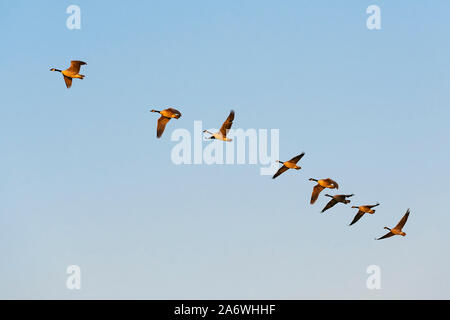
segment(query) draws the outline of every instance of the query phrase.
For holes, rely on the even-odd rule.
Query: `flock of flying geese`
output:
[[[329,178],[323,179],[319,179],[310,178],[309,180],[317,183],[313,188],[310,203],[312,205],[316,202],[321,192],[325,189],[339,189],[339,186],[337,182]],[[301,168],[297,164],[306,153],[301,153],[290,160],[283,162],[278,160],[282,165],[276,173],[274,174],[273,179],[277,178],[281,174],[290,169],[300,170]],[[407,236],[402,230],[409,216],[410,211],[409,208],[398,224],[392,229],[385,227],[389,232],[376,240],[384,239],[396,235]],[[339,203],[347,204],[352,202],[346,198],[349,198],[355,195],[353,194],[346,195],[344,194],[338,194],[333,196],[325,193],[325,196],[331,198],[321,212],[323,213],[334,206]],[[368,205],[352,206],[351,208],[359,209],[349,226],[354,224],[363,217],[365,213],[374,214],[375,212],[374,207],[381,205],[378,203],[374,205]]]
[[[73,79],[84,79],[84,75],[79,74],[80,67],[87,64],[83,61],[73,60],[69,68],[65,70],[61,70],[53,68],[49,71],[56,71],[62,73],[67,88],[71,88]],[[182,116],[179,111],[173,108],[169,108],[162,110],[150,110],[150,112],[155,112],[161,114],[157,122],[157,138],[161,137],[168,122],[172,119],[178,119]],[[318,179],[310,178],[309,181],[313,181],[317,183],[313,188],[310,203],[311,205],[316,202],[321,192],[325,189],[339,189],[339,184],[330,178],[322,179]],[[225,141],[233,141],[226,136],[233,123],[235,113],[232,109],[230,114],[222,125],[219,131],[214,133],[204,130],[203,132],[211,135],[206,139],[215,139]],[[306,153],[302,153],[285,162],[277,160],[282,165],[272,178],[274,179],[290,169],[298,170],[302,169],[297,164]],[[409,208],[397,225],[393,228],[383,227],[390,232],[375,240],[385,239],[397,235],[405,236],[406,234],[402,230],[410,214]],[[346,198],[349,198],[355,195],[353,194],[346,195],[342,194],[334,195],[324,194],[331,199],[321,211],[323,213],[339,203],[347,204],[352,202]],[[359,209],[349,226],[356,223],[365,214],[375,214],[374,207],[381,205],[378,203],[374,205],[351,206],[351,208]]]

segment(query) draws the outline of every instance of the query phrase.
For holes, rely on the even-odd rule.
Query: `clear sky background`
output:
[[[0,298],[135,299],[333,299],[450,299],[449,224],[450,164],[450,89],[449,1],[279,1],[77,1],[2,1],[0,5],[0,150]],[[176,143],[169,139],[174,128],[192,129],[194,120],[202,120],[207,127],[219,126],[232,108],[236,111],[235,128],[280,129],[280,156],[283,161],[305,150],[301,171],[287,172],[275,180],[259,174],[260,165],[173,165],[169,154]],[[355,210],[340,204],[325,214],[319,214],[328,199],[321,196],[315,206],[308,205],[313,185],[309,178],[333,178],[340,183],[340,193],[355,193],[352,204],[382,203],[374,215],[366,216],[349,228]],[[52,67],[66,69],[73,58],[87,61],[81,73],[87,75],[68,91],[60,74],[48,71]],[[172,105],[182,112],[182,118],[170,122],[162,139],[156,139],[156,116],[148,110]],[[373,241],[397,223],[409,207],[412,213],[404,229],[408,236]],[[373,3],[381,7],[382,30],[372,32],[366,28],[366,8]],[[82,274],[82,290],[66,289],[66,267],[79,264]],[[81,7],[81,30],[66,29],[66,8],[73,3]],[[381,290],[367,290],[368,265],[381,267]]]

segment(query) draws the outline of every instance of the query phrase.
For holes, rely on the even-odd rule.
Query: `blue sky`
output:
[[[0,3],[1,60],[0,156],[0,298],[60,299],[216,299],[220,298],[273,299],[450,299],[450,261],[448,254],[450,214],[446,206],[450,190],[449,108],[450,86],[449,2],[355,1],[328,1],[153,1],[126,3],[122,1],[12,1]],[[235,127],[280,130],[280,158],[285,160],[305,150],[301,171],[285,173],[275,180],[259,175],[259,165],[174,165],[169,158],[174,145],[169,134],[176,128],[192,129],[194,120],[202,120],[206,126],[218,126],[232,108],[236,111]],[[356,211],[340,204],[325,215],[319,213],[327,201],[322,196],[314,206],[308,205],[313,184],[306,179],[334,177],[343,193],[355,193],[352,204],[382,203],[376,213],[348,226]],[[184,114],[179,120],[170,122],[162,139],[155,139],[156,116],[148,110],[173,105]],[[65,69],[73,58],[89,63],[81,69],[86,78],[67,90],[60,75],[49,71],[51,67]],[[409,207],[412,215],[404,228],[408,236],[373,241],[384,233],[383,226],[394,226]],[[82,290],[66,289],[66,267],[73,264],[82,267]],[[368,31],[366,8],[373,3],[381,7],[382,30]],[[81,7],[81,30],[66,29],[66,8],[73,3]],[[381,290],[366,289],[367,266],[379,265],[382,273]]]

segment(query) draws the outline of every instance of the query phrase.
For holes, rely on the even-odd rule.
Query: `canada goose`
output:
[[[385,227],[383,228],[389,230],[389,233],[375,240],[379,240],[391,237],[392,236],[397,235],[406,236],[406,233],[402,231],[402,229],[407,221],[408,218],[410,213],[410,209],[408,209],[405,214],[397,225],[392,229]]]
[[[316,201],[321,191],[326,188],[334,189],[338,189],[339,187],[337,183],[333,180],[329,178],[317,180],[317,179],[310,178],[309,181],[314,181],[318,184],[314,186],[311,198],[310,204],[314,204]]]
[[[161,111],[151,109],[150,112],[155,112],[161,114],[161,116],[158,120],[157,127],[157,138],[161,137],[165,129],[166,124],[170,121],[171,117],[177,119],[181,117],[181,113],[177,110],[173,108],[169,108]]]
[[[380,205],[378,202],[377,204],[373,205],[356,206],[352,206],[352,208],[357,208],[359,209],[353,220],[350,224],[350,226],[357,222],[365,213],[374,214],[376,210],[371,209],[373,208]]]
[[[285,162],[282,162],[279,160],[276,161],[284,165],[278,169],[278,170],[273,177],[273,179],[274,179],[289,169],[301,170],[301,167],[297,165],[298,161],[306,154],[304,152],[299,155],[296,156],[290,160]]]
[[[235,113],[232,109],[229,115],[218,132],[214,133],[212,133],[206,130],[202,131],[208,133],[212,135],[206,139],[216,139],[224,141],[231,141],[233,140],[226,137],[226,136],[233,123]]]
[[[347,204],[351,202],[350,200],[346,200],[346,198],[348,198],[354,196],[354,194],[346,195],[336,195],[332,196],[328,194],[325,194],[325,196],[332,198],[323,209],[321,212],[323,212],[322,213],[336,205],[338,203],[342,203]]]
[[[68,69],[64,70],[54,69],[56,68],[51,68],[50,71],[56,71],[62,73],[64,78],[65,82],[67,88],[70,88],[72,84],[72,79],[75,78],[83,79],[85,76],[79,74],[80,69],[81,65],[85,65],[88,64],[82,61],[73,60],[72,62],[71,60],[71,65]]]

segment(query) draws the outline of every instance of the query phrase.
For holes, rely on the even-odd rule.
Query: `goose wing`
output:
[[[394,229],[402,230],[402,229],[407,221],[409,216],[410,210],[408,209],[407,211],[400,221],[395,227]]]
[[[353,220],[350,224],[350,226],[356,223],[364,214],[364,211],[363,213],[360,209],[355,216]]]
[[[302,153],[301,154],[296,156],[290,160],[289,161],[289,162],[294,163],[296,164],[305,154],[304,152]]]
[[[325,181],[329,184],[331,184],[337,189],[339,189],[339,187],[338,183],[333,180],[329,178],[323,180]]]
[[[321,212],[322,212],[322,213],[331,208],[337,204],[337,201],[335,199],[331,199],[323,209]]]
[[[160,138],[162,135],[165,129],[166,124],[170,121],[170,118],[169,118],[162,116],[158,119],[157,128],[157,138]]]
[[[169,109],[165,109],[170,112],[174,115],[175,115],[176,120],[177,119],[181,117],[181,112],[173,108],[167,108]]]
[[[64,76],[64,80],[67,88],[70,88],[72,84],[72,78],[68,77],[64,75],[63,78]]]
[[[272,178],[274,179],[289,169],[287,167],[283,165],[283,166],[279,168],[277,172],[276,172]]]
[[[86,65],[86,63],[82,61],[74,60],[72,61],[71,62],[71,66],[66,70],[69,72],[76,74],[78,74],[80,70],[81,65]]]
[[[390,232],[385,235],[375,240],[379,240],[391,237],[394,235],[392,232]]]
[[[318,197],[320,193],[324,188],[318,184],[315,186],[314,186],[310,202],[310,204],[314,204],[318,198]]]
[[[234,110],[231,110],[230,114],[229,115],[225,121],[220,129],[220,131],[223,137],[226,137],[227,132],[231,127],[232,126],[235,114]]]

